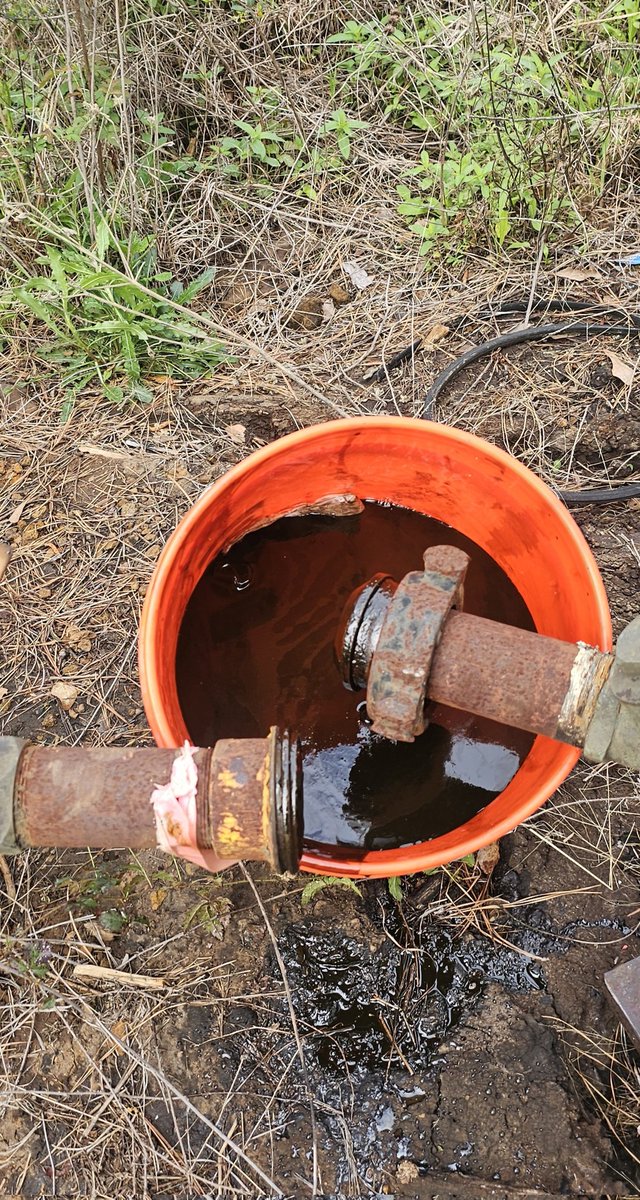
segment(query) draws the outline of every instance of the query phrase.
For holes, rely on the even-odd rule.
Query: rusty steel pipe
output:
[[[367,707],[375,732],[391,739],[410,742],[427,726],[428,700],[583,748],[599,699],[612,668],[614,656],[584,644],[568,643],[453,609],[462,599],[469,556],[452,546],[436,546],[425,551],[423,573],[411,572],[398,584],[386,576],[376,576],[356,590],[347,601],[338,626],[335,647],[344,685],[354,691],[367,686]]]
[[[28,743],[16,748],[16,739],[0,739],[0,807],[13,818],[2,825],[5,830],[11,825],[15,848],[40,847],[144,848],[158,845],[155,815],[150,800],[156,787],[169,781],[176,756],[175,750],[157,749],[44,747]],[[297,745],[274,727],[266,739],[221,740],[211,748],[192,751],[197,772],[196,801],[198,848],[212,850],[219,858],[265,860],[278,872],[297,871],[301,848],[301,782]],[[11,762],[8,770],[1,772],[2,755]]]
[[[611,668],[614,656],[590,647],[558,640],[462,612],[452,612],[446,620],[433,659],[427,685],[428,699],[520,729],[582,747],[601,691]]]

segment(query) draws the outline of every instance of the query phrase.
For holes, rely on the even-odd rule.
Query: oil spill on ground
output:
[[[568,1140],[575,1135],[567,1119],[564,1096],[568,1081],[556,1073],[552,998],[546,994],[545,958],[566,955],[574,935],[584,927],[624,928],[620,921],[580,919],[557,926],[539,903],[493,913],[495,939],[460,931],[424,914],[423,906],[411,902],[432,880],[407,883],[402,906],[394,904],[381,884],[366,902],[370,920],[353,916],[346,922],[315,915],[287,925],[279,938],[315,1092],[322,1105],[319,1119],[334,1141],[339,1141],[345,1104],[359,1117],[350,1127],[354,1157],[364,1178],[370,1170],[372,1182],[386,1172],[407,1171],[415,1180],[437,1168],[453,1175],[473,1173],[480,1162],[469,1097],[448,1096],[450,1067],[465,1060],[466,1047],[475,1047],[467,1066],[470,1095],[483,1098],[485,1124],[491,1127],[504,1077],[517,1067],[514,1083],[518,1120],[528,1120],[528,1111],[547,1106],[549,1124],[559,1121]],[[494,1063],[492,1042],[483,1043],[488,1011],[494,1012],[506,1062]],[[531,1044],[525,1071],[513,1046],[523,1039]],[[526,1168],[516,1157],[513,1161],[514,1184]],[[497,1125],[495,1139],[507,1139],[509,1132]],[[464,881],[460,882],[460,899],[466,898]],[[280,972],[271,960],[274,982]]]
[[[427,1069],[438,1055],[440,1046],[474,1006],[490,981],[513,991],[539,990],[545,986],[541,964],[523,954],[480,938],[457,940],[451,932],[439,924],[425,925],[414,948],[404,950],[387,938],[380,947],[365,944],[331,929],[322,932],[316,921],[291,924],[281,936],[280,946],[288,972],[299,1018],[305,1025],[313,1058],[321,1072],[342,1074],[347,1070],[357,1075],[400,1069]]]
[[[335,1141],[342,1137],[338,1115],[347,1104],[359,1117],[350,1127],[354,1155],[364,1174],[371,1170],[371,1179],[405,1160],[412,1170],[426,1173],[432,1154],[427,1113],[437,1106],[440,1073],[446,1071],[449,1046],[491,986],[506,994],[541,991],[546,984],[539,962],[481,937],[459,937],[438,922],[426,922],[409,929],[397,915],[397,909],[384,898],[384,930],[365,941],[358,918],[352,920],[353,933],[316,915],[286,926],[279,938],[316,1097],[322,1102],[321,1122]],[[461,1142],[450,1170],[464,1169],[465,1155],[472,1151]],[[275,981],[279,973],[276,963],[271,963]]]
[[[211,564],[192,595],[180,631],[176,668],[178,692],[185,721],[194,744],[209,745],[218,738],[264,736],[273,723],[289,729],[300,741],[303,749],[305,842],[316,851],[357,856],[364,850],[388,849],[440,836],[471,818],[505,788],[533,744],[531,735],[449,709],[446,728],[435,722],[411,745],[392,742],[371,733],[362,694],[348,693],[342,685],[332,649],[343,606],[354,589],[378,571],[398,578],[421,567],[425,548],[449,542],[467,551],[472,558],[465,584],[465,610],[531,629],[531,616],[513,585],[493,560],[475,544],[442,523],[409,510],[369,503],[360,515],[337,518],[310,517],[286,518],[248,536]]]

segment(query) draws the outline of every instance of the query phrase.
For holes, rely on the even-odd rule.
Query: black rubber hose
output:
[[[640,315],[631,314],[606,306],[591,306],[578,301],[562,300],[538,301],[531,306],[521,301],[507,302],[495,311],[488,310],[476,316],[475,320],[491,319],[505,315],[531,311],[565,311],[586,312],[595,316],[620,317],[619,323],[603,323],[586,320],[549,323],[512,330],[488,340],[463,353],[439,373],[425,394],[425,401],[421,417],[428,420],[432,415],[433,407],[443,390],[451,380],[467,367],[498,350],[563,334],[582,335],[586,336],[607,334],[630,337],[640,335]],[[558,494],[566,505],[579,505],[607,503],[640,497],[640,482],[606,488],[586,489],[578,491],[560,490]],[[459,330],[471,317],[465,315],[448,325],[451,330]],[[406,356],[412,355],[418,347],[414,342]]]
[[[570,333],[588,336],[592,334],[616,334],[620,336],[640,335],[640,327],[628,324],[624,326],[590,322],[570,321],[529,326],[523,329],[516,329],[497,336],[475,346],[462,354],[439,373],[426,393],[422,418],[428,418],[431,414],[434,404],[443,390],[452,379],[468,366],[498,350],[548,338],[560,334]]]
[[[629,483],[607,488],[583,489],[576,491],[561,490],[557,493],[567,506],[575,505],[584,505],[592,503],[607,503],[635,498],[640,496],[640,483]]]

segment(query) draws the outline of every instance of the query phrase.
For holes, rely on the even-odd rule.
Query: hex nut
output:
[[[459,548],[445,545],[427,548],[424,555],[424,573],[410,572],[401,581],[387,609],[371,660],[367,689],[367,708],[374,732],[392,740],[411,742],[425,730],[427,723],[425,708],[428,678],[435,649],[439,641],[444,623],[454,605],[462,606],[464,581],[470,557]]]

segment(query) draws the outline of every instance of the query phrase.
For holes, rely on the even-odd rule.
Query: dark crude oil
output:
[[[368,502],[360,515],[336,517],[309,516],[285,518],[246,537],[212,562],[191,596],[180,630],[176,667],[179,699],[187,728],[194,744],[211,745],[218,738],[264,737],[272,724],[288,729],[302,742],[305,844],[316,851],[353,856],[365,851],[394,848],[439,836],[470,819],[505,788],[531,747],[532,736],[480,718],[438,706],[425,733],[412,744],[394,743],[371,732],[363,693],[349,693],[342,685],[332,646],[342,609],[351,592],[376,572],[386,572],[398,580],[409,571],[421,569],[423,551],[430,545],[454,544],[472,556],[465,586],[465,611],[525,628],[534,628],[528,609],[504,572],[479,546],[441,522],[406,509]]]

